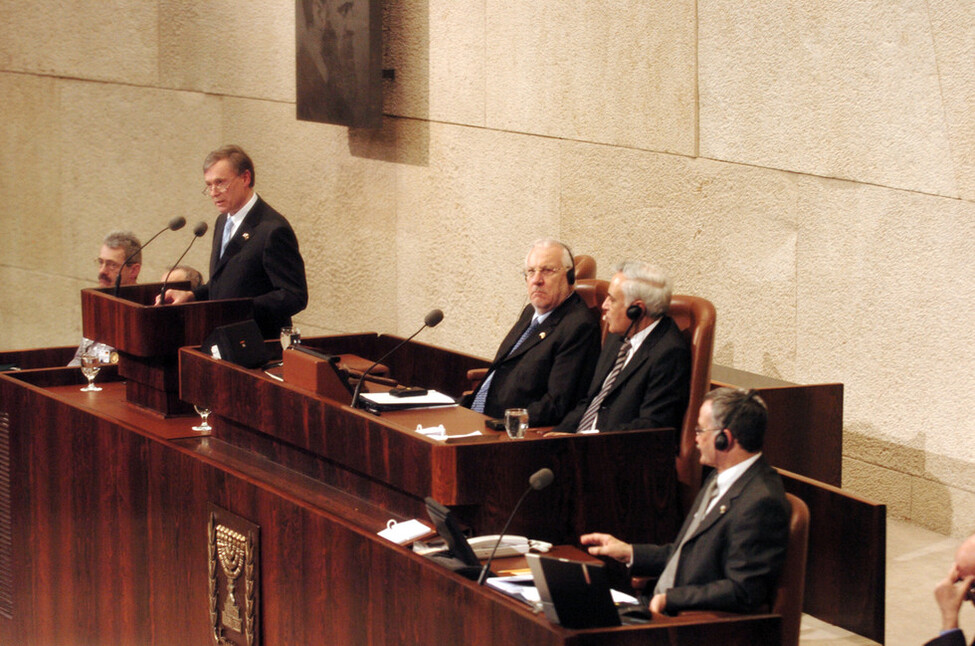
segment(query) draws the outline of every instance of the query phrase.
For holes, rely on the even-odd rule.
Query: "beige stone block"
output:
[[[157,26],[159,18],[154,3],[143,3],[135,7],[121,7],[116,3],[86,2],[62,2],[54,0],[42,0],[38,2],[3,2],[3,19],[0,23],[0,66],[4,69],[67,77],[76,77],[141,84],[157,84]]]
[[[215,215],[211,202],[203,195],[202,164],[205,154],[219,145],[220,100],[200,94],[65,80],[61,85],[60,137],[62,148],[71,154],[63,161],[60,183],[63,196],[59,232],[65,241],[65,264],[75,276],[94,281],[96,273],[91,263],[106,232],[117,229],[129,229],[145,243],[174,217],[184,216],[189,224],[181,231],[163,233],[144,250],[140,282],[156,282],[193,239],[192,227],[202,220],[212,226]],[[195,242],[185,261],[207,275],[210,233],[204,240]]]
[[[699,3],[700,154],[706,157],[951,196],[958,193],[947,126],[927,4],[918,0],[840,2],[790,0],[776,3],[742,3],[729,0],[710,0]],[[971,22],[953,29],[971,30]]]
[[[843,476],[842,486],[845,491],[877,503],[887,504],[888,517],[907,519],[911,519],[912,483],[915,479],[909,475],[883,466],[845,457],[842,462]]]
[[[940,93],[942,97],[950,144],[950,152],[960,197],[971,200],[975,197],[975,113],[972,108],[975,103],[975,4],[967,0],[931,0],[927,4],[938,67]]]
[[[395,79],[384,81],[384,104],[386,114],[483,126],[485,119],[484,105],[485,85],[484,64],[485,42],[485,11],[482,3],[460,3],[448,0],[424,3],[387,3],[385,8],[384,51],[384,68],[395,70]]]
[[[789,380],[794,375],[795,263],[797,220],[795,180],[792,176],[777,172],[645,152],[566,142],[562,144],[561,214],[564,236],[577,253],[588,253],[597,259],[599,277],[609,279],[614,265],[626,257],[654,262],[672,274],[675,293],[693,294],[713,301],[717,314],[714,362]]]
[[[396,271],[401,327],[417,329],[426,312],[437,306],[445,312],[445,319],[436,329],[424,334],[423,340],[485,357],[493,355],[499,343],[527,303],[525,282],[521,274],[529,245],[538,238],[559,235],[558,196],[559,157],[557,141],[507,133],[431,123],[429,165],[400,167],[397,188],[397,252]]]
[[[486,12],[486,126],[501,129],[692,155],[696,154],[695,127],[695,2],[686,1],[660,3],[575,0],[555,3],[527,3],[510,0],[490,0]]]
[[[217,94],[295,102],[295,2],[288,0],[265,2],[236,3],[228,0],[212,0],[208,2],[194,2],[190,0],[160,0],[159,5],[159,25],[158,42],[160,83],[165,86]]]
[[[0,264],[0,329],[4,330],[0,338],[0,351],[8,350],[77,345],[82,338],[80,289],[91,286],[70,277],[49,275],[38,269],[13,267]],[[37,289],[30,289],[25,286],[37,285]]]
[[[947,456],[934,453],[925,453],[924,476],[929,480],[968,492],[975,492],[975,466],[969,461],[961,460],[953,456]]]
[[[224,99],[222,130],[226,142],[236,142],[249,152],[255,163],[258,193],[287,218],[295,230],[305,263],[309,289],[309,307],[295,318],[306,335],[312,330],[323,332],[402,332],[397,324],[395,271],[396,261],[396,166],[369,158],[369,143],[362,143],[364,156],[350,156],[348,130],[343,127],[295,120],[292,105],[242,99]],[[396,122],[388,122],[385,127],[394,128]]]
[[[867,422],[858,421],[845,424],[843,431],[843,457],[873,465],[881,468],[894,470],[907,475],[922,476],[926,475],[926,463],[929,455],[925,451],[922,436],[918,435],[906,440],[900,439],[893,441],[880,432],[879,428]]]
[[[3,205],[3,234],[0,238],[0,255],[3,265],[33,271],[60,271],[60,261],[64,253],[64,242],[59,234],[59,205],[61,197],[59,179],[61,162],[58,134],[59,114],[56,107],[59,103],[58,85],[54,79],[18,74],[0,74],[0,94],[3,98],[3,118],[0,128],[3,144],[0,148],[0,201]]]
[[[961,201],[835,181],[809,178],[803,180],[797,273],[797,357],[799,382],[839,381],[845,384],[844,418],[847,427],[862,427],[886,442],[920,447],[926,452],[952,456],[964,462],[975,463],[975,444],[969,441],[973,430],[968,406],[969,386],[975,379],[975,333],[970,314],[975,295],[970,259],[975,256],[975,204]]]
[[[922,478],[915,478],[913,482],[911,501],[911,521],[934,531],[956,537],[965,537],[971,535],[975,529],[975,521],[971,512],[975,505],[975,493]]]

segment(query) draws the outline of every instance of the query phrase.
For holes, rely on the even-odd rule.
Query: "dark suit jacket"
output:
[[[220,251],[226,214],[220,214],[215,224],[211,256],[209,281],[193,292],[197,300],[253,297],[254,317],[265,338],[277,338],[280,328],[291,324],[291,316],[306,308],[308,293],[304,265],[295,234],[287,220],[259,197],[257,201],[229,242],[225,254],[220,258]]]
[[[683,546],[675,575],[675,586],[666,592],[668,614],[691,609],[749,612],[768,604],[782,568],[788,542],[788,528],[791,508],[785,496],[781,478],[762,456],[738,479],[705,517],[695,532]],[[637,576],[658,576],[683,536],[691,519],[689,514],[674,543],[666,545],[634,545],[634,558],[632,573]],[[706,484],[701,490],[692,509],[698,509]]]
[[[964,635],[961,630],[955,630],[942,635],[941,635],[925,643],[925,646],[966,646]],[[973,640],[973,645],[975,645],[975,640]]]
[[[598,317],[591,311],[577,294],[573,293],[561,304],[553,310],[535,333],[512,353],[512,347],[531,322],[534,312],[530,304],[524,309],[518,321],[502,342],[492,365],[494,372],[484,411],[490,417],[503,417],[505,409],[515,407],[528,408],[530,426],[550,426],[558,423],[583,395],[588,384],[599,352],[600,332]],[[462,402],[469,408],[477,391]]]
[[[597,418],[597,428],[602,431],[671,427],[680,429],[689,398],[690,352],[680,331],[673,319],[665,315],[641,345],[617,378],[612,389],[604,399]],[[587,394],[554,430],[564,432],[574,432],[593,398],[599,393],[606,378],[615,363],[623,338],[618,335],[608,335],[600,356]]]

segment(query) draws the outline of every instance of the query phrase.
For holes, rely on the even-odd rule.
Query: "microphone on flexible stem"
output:
[[[194,235],[186,249],[183,253],[167,273],[162,287],[160,293],[159,301],[161,305],[165,303],[165,295],[169,281],[170,274],[180,263],[192,246],[195,240],[205,235],[208,229],[208,223],[201,221],[196,226],[193,231]]]
[[[412,336],[402,341],[370,366],[362,375],[354,391],[350,406],[356,408],[361,390],[368,374],[378,365],[397,350],[416,336],[426,327],[434,327],[442,321],[444,316],[442,310],[438,309],[433,309],[425,316],[424,323]]]
[[[488,559],[483,566],[478,581],[478,585],[483,585],[490,570],[490,566],[506,532],[517,511],[525,498],[533,490],[541,490],[549,486],[553,481],[555,476],[552,470],[548,468],[544,468],[535,472],[529,479],[529,487],[522,495],[508,518]]]
[[[116,277],[113,295],[117,297],[119,292],[121,280],[121,275],[122,271],[129,261],[157,237],[165,231],[168,230],[176,231],[186,225],[186,219],[181,216],[177,216],[169,221],[168,225],[150,238],[147,242],[143,244],[134,252],[128,256],[122,264]]]

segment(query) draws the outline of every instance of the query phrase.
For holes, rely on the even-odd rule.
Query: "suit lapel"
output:
[[[758,475],[763,458],[759,458],[759,460],[750,467],[736,480],[725,494],[717,502],[712,509],[703,519],[693,535],[696,536],[706,531],[711,527],[726,513],[731,510],[735,501],[750,481]]]
[[[665,318],[660,321],[643,342],[616,379],[607,397],[620,388],[640,367],[648,359],[652,349],[659,341],[666,332],[667,319]],[[620,337],[620,345],[623,340]],[[616,347],[618,353],[619,344]]]
[[[220,236],[214,247],[214,254],[211,258],[211,277],[219,272],[233,256],[237,254],[249,240],[254,230],[260,222],[262,201],[259,197],[254,205],[244,218],[227,245],[224,254],[220,257],[220,248],[227,215],[223,214],[218,218],[217,227]]]

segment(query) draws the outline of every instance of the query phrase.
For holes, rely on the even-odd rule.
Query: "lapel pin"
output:
[[[726,505],[720,505],[719,510],[719,514],[723,515],[724,514],[727,512],[727,508]]]
[[[547,333],[543,331],[539,335],[540,339],[545,339],[547,334]]]
[[[250,239],[248,238],[250,237],[248,232],[244,232],[242,235],[242,236],[245,241]]]

